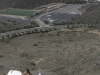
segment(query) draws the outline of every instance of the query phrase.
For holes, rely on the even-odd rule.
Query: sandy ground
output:
[[[25,17],[26,16],[21,16],[13,15],[1,14],[0,15],[1,16],[5,16],[9,17],[18,18],[24,19]]]

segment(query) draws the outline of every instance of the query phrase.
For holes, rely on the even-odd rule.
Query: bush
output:
[[[21,57],[28,57],[28,54],[24,53],[23,54],[22,52]]]
[[[38,44],[34,44],[33,46],[40,46]]]
[[[4,55],[0,55],[0,58],[4,57],[2,56]]]
[[[8,38],[5,38],[1,39],[2,42],[9,43],[10,39]]]
[[[17,35],[15,32],[13,35],[12,33],[12,37],[16,37]]]

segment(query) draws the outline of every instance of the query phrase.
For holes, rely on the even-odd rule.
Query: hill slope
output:
[[[11,39],[6,43],[5,41],[1,40],[0,43],[0,71],[6,73],[11,69],[14,69],[22,71],[26,68],[28,68],[32,71],[37,70],[44,70],[53,72],[59,75],[99,75],[100,73],[100,36],[96,34],[90,34],[94,31],[89,31],[89,29],[85,30],[83,30],[85,28],[81,29],[77,29],[82,31],[73,31],[65,29],[65,30],[54,31],[46,33],[37,33],[21,36]],[[1,75],[3,75],[2,73]]]
[[[85,14],[84,12],[80,17],[71,19],[69,22],[65,22],[59,23],[63,25],[66,24],[64,25],[69,24],[100,24],[100,3],[96,4],[92,4],[85,6],[81,9],[83,13],[83,10],[85,10]],[[58,25],[59,25],[59,24],[58,23]]]
[[[79,18],[72,20],[73,23],[86,24],[100,24],[100,3],[96,4],[90,5],[85,8],[87,8],[85,13],[80,16]]]

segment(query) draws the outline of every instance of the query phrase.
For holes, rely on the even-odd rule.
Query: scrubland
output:
[[[90,28],[74,28],[73,30],[65,29],[53,31],[45,33],[35,33],[21,36],[13,38],[9,38],[5,40],[0,40],[0,71],[1,75],[6,74],[9,70],[14,69],[18,70],[23,71],[27,68],[28,68],[32,71],[40,70],[46,70],[52,72],[53,72],[58,75],[99,75],[100,73],[100,41],[99,30],[95,30]]]

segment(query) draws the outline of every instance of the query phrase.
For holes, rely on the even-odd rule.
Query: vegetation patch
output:
[[[25,16],[35,15],[37,12],[35,11],[24,10],[18,9],[6,9],[2,11],[1,10],[0,14],[5,14],[12,15]]]

